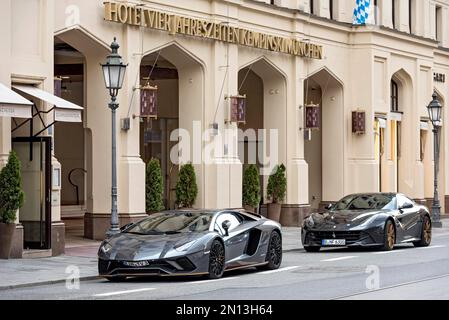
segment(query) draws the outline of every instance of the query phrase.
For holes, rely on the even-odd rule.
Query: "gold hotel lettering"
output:
[[[315,44],[302,42],[298,40],[275,36],[222,24],[199,19],[169,14],[140,7],[124,3],[104,2],[105,7],[104,16],[105,20],[119,23],[145,27],[164,31],[168,31],[171,36],[177,34],[201,37],[231,43],[262,49],[289,54],[297,56],[318,59],[323,59],[323,47]]]

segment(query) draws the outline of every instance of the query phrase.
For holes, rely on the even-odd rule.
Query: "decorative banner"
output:
[[[244,96],[234,96],[230,97],[231,101],[231,122],[240,123],[246,123],[246,95],[242,95]]]
[[[148,85],[141,88],[141,98],[140,117],[147,118],[157,118],[158,114],[157,113],[157,90],[158,90],[157,86],[153,87]]]
[[[57,77],[55,77],[54,80],[54,95],[58,97],[61,97],[62,93],[62,79]]]
[[[320,129],[321,120],[320,117],[320,109],[319,105],[311,104],[305,106],[305,123],[306,129]]]
[[[353,112],[352,113],[352,132],[355,134],[365,134],[366,130],[365,111],[355,111]]]

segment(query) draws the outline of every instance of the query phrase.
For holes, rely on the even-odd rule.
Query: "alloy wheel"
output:
[[[217,278],[221,277],[224,271],[225,257],[225,253],[223,245],[218,241],[215,241],[212,246],[210,252],[210,261],[209,268],[210,276],[213,278]]]
[[[281,263],[282,257],[282,243],[280,235],[276,232],[273,232],[270,241],[268,252],[268,260],[271,265],[275,267],[279,267]]]
[[[392,223],[389,223],[387,229],[387,239],[388,247],[391,249],[393,249],[395,242],[395,232],[394,227]]]
[[[423,237],[426,244],[430,244],[432,236],[432,232],[431,223],[429,218],[426,218],[424,223],[423,230]]]

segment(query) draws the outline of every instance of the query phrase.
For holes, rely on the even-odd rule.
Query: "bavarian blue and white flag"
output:
[[[354,10],[353,23],[354,25],[375,24],[374,9],[375,11],[374,4],[374,0],[356,0],[356,6]]]

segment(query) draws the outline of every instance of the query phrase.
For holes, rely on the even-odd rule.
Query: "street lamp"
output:
[[[114,40],[111,45],[112,53],[106,58],[106,63],[101,65],[103,70],[105,85],[108,90],[111,97],[111,101],[108,105],[112,112],[112,177],[111,200],[111,225],[110,229],[107,233],[107,236],[111,236],[120,232],[117,205],[117,162],[116,147],[117,143],[116,138],[116,111],[120,105],[116,101],[119,89],[121,89],[123,84],[126,69],[127,65],[123,63],[122,57],[118,53],[119,46],[114,36]]]
[[[432,223],[433,227],[438,228],[442,228],[442,224],[440,218],[441,205],[440,204],[438,190],[439,159],[440,148],[439,137],[439,129],[441,126],[441,120],[442,106],[438,99],[436,92],[432,94],[433,99],[428,106],[429,117],[431,121],[433,126],[434,140],[434,196],[432,208]]]

